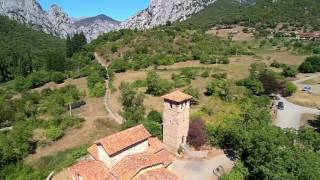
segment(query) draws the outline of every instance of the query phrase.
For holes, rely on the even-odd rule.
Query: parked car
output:
[[[86,103],[86,102],[82,100],[75,102],[71,104],[71,110],[80,108],[81,107],[87,104]],[[68,111],[70,107],[69,106],[69,105],[65,106],[65,107]]]
[[[279,101],[277,106],[279,110],[284,110],[284,103],[280,101],[280,103]]]
[[[311,86],[304,86],[303,91],[310,93],[312,92],[312,90]]]

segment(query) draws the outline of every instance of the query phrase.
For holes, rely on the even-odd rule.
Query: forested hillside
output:
[[[306,27],[310,26],[316,29],[320,29],[320,1],[316,0],[279,0],[275,1],[271,0],[258,0],[254,3],[245,5],[241,5],[238,1],[232,0],[218,0],[218,1],[197,14],[193,16],[185,22],[195,25],[204,26],[212,26],[216,24],[236,24],[242,22],[249,26],[254,26],[258,24],[262,25],[266,25],[268,27],[275,27],[277,23],[288,23],[293,26],[300,27]]]
[[[20,75],[25,76],[36,70],[38,70],[46,67],[50,69],[48,66],[49,58],[49,54],[58,54],[63,57],[65,53],[65,41],[57,38],[52,37],[44,33],[36,31],[26,27],[25,25],[20,24],[5,17],[0,16],[0,82],[11,80],[16,76]]]

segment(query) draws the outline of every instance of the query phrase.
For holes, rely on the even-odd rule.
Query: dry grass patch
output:
[[[227,37],[232,36],[232,40],[235,41],[249,41],[254,40],[254,35],[251,33],[244,33],[243,31],[244,27],[242,26],[236,26],[235,28],[227,29],[219,29],[213,28],[206,33],[209,34],[224,38],[229,38]]]
[[[301,83],[304,84],[316,85],[320,84],[320,77],[315,77],[317,78],[310,79],[303,82]]]
[[[303,92],[299,91],[292,96],[288,98],[289,101],[295,104],[301,105],[302,106],[311,107],[315,108],[320,107],[320,96],[318,95],[310,94]]]

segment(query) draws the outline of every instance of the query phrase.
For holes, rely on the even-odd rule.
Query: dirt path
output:
[[[106,87],[106,91],[105,95],[104,100],[105,109],[107,110],[109,114],[117,123],[121,124],[123,123],[123,119],[121,115],[115,111],[113,109],[110,102],[111,96],[111,91],[109,87],[109,81],[107,80],[105,81]],[[106,61],[96,53],[95,52],[95,56],[98,62],[107,69],[109,64],[110,63],[106,63]]]

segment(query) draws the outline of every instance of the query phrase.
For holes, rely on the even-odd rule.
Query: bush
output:
[[[157,112],[159,111],[151,110],[153,111],[150,111],[147,117],[148,120],[151,121],[157,122],[161,124],[162,122],[162,117],[161,113]]]
[[[296,89],[298,89],[296,85],[288,81],[285,83],[285,89],[283,95],[286,96],[290,96],[298,90]]]
[[[192,96],[191,104],[195,105],[199,103],[200,93],[198,89],[189,87],[190,88],[185,89],[184,92]]]
[[[246,179],[246,178],[249,174],[248,170],[241,161],[237,161],[235,165],[231,171],[231,172],[226,175],[225,175],[220,179],[223,180],[242,180]]]
[[[114,53],[118,52],[118,47],[115,45],[114,44],[111,48],[112,53]]]
[[[152,121],[148,119],[147,118],[144,122],[143,120],[143,124],[148,130],[151,134],[151,135],[160,138],[158,139],[162,139],[162,124],[155,121]]]
[[[201,77],[206,78],[208,78],[210,75],[210,71],[209,70],[205,70],[201,75]]]
[[[51,81],[56,82],[54,83],[60,84],[64,82],[65,78],[64,74],[60,72],[54,72],[51,74],[51,78],[50,76]]]
[[[160,76],[154,71],[149,71],[147,77],[147,93],[157,96],[160,96],[165,94],[169,92],[172,88],[172,84],[166,80],[162,79],[160,79]]]
[[[320,56],[312,56],[314,57],[309,57],[305,60],[306,61],[299,66],[299,71],[303,73],[311,73],[320,72]]]
[[[188,137],[187,138],[187,142],[191,145],[195,147],[197,149],[204,145],[208,142],[208,137],[206,128],[203,120],[201,119],[196,119],[198,120],[191,121],[189,129]]]
[[[55,127],[53,126],[46,130],[46,134],[48,139],[52,141],[55,141],[61,138],[62,136],[63,138],[64,132],[60,127]]]
[[[298,71],[296,67],[292,66],[287,66],[289,67],[284,68],[282,74],[283,76],[288,77],[296,77],[296,76],[298,73]]]
[[[89,92],[91,96],[96,97],[101,97],[105,95],[106,89],[105,84],[103,83],[98,82],[100,83],[96,83],[93,88],[92,87],[89,91],[91,92]]]

